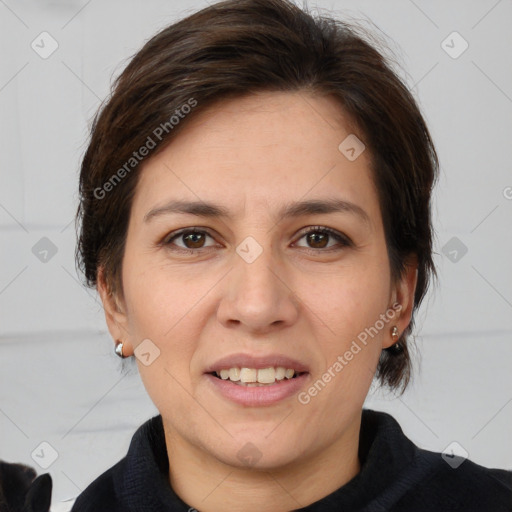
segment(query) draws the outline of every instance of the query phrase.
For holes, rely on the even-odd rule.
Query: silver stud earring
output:
[[[391,336],[393,340],[394,341],[395,341],[394,345],[391,346],[386,349],[387,352],[392,354],[394,355],[398,355],[402,353],[404,349],[402,345],[397,341],[399,338],[399,331],[396,325],[391,328]]]
[[[115,348],[115,352],[120,358],[124,358],[125,357],[123,353],[123,343],[119,341],[118,343],[117,341]]]

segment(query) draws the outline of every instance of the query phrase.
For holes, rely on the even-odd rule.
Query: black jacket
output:
[[[376,512],[508,512],[512,511],[512,471],[497,469],[487,469],[466,459],[457,468],[451,467],[462,461],[418,448],[403,433],[397,422],[389,414],[363,409],[359,450],[361,472],[339,489],[318,501],[300,510],[311,512],[345,511]],[[176,495],[169,484],[168,473],[168,460],[161,416],[156,416],[141,426],[133,436],[127,456],[95,480],[76,500],[71,512],[167,512],[174,511],[187,512],[192,509]]]

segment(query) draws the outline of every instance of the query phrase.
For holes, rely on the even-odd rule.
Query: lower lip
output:
[[[247,386],[235,384],[228,379],[224,380],[209,374],[204,374],[208,379],[216,391],[226,398],[240,405],[256,407],[272,405],[293,395],[299,392],[300,388],[304,386],[308,377],[309,373],[303,373],[297,377],[290,379],[284,379],[271,385],[259,386]]]

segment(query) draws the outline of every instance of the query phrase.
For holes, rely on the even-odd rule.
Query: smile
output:
[[[300,372],[282,367],[271,367],[258,369],[242,367],[231,367],[231,368],[204,374],[207,383],[216,396],[231,403],[247,407],[262,407],[276,404],[298,394],[307,387],[310,377],[309,372]],[[235,380],[231,380],[231,371]],[[269,382],[259,382],[260,379]],[[284,370],[284,378],[282,376]]]
[[[272,385],[282,380],[295,378],[301,374],[293,369],[278,366],[258,369],[243,367],[234,367],[213,372],[212,374],[223,380],[228,380],[239,385],[252,387],[259,386],[265,386]]]

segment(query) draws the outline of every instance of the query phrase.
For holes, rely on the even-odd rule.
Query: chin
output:
[[[281,447],[279,451],[276,451],[275,447],[260,447],[255,443],[248,441],[239,448],[235,447],[234,451],[228,456],[224,453],[220,454],[216,454],[216,458],[223,463],[241,470],[262,471],[269,471],[284,468],[289,465],[296,463],[298,455],[295,449],[291,446],[287,451],[286,447]]]
[[[297,458],[306,455],[297,447],[305,441],[298,435],[284,431],[271,433],[276,424],[274,423],[271,428],[259,429],[250,428],[245,430],[243,435],[234,434],[223,445],[219,445],[218,440],[210,440],[205,449],[218,460],[228,465],[242,469],[270,470],[280,468],[296,462]]]

